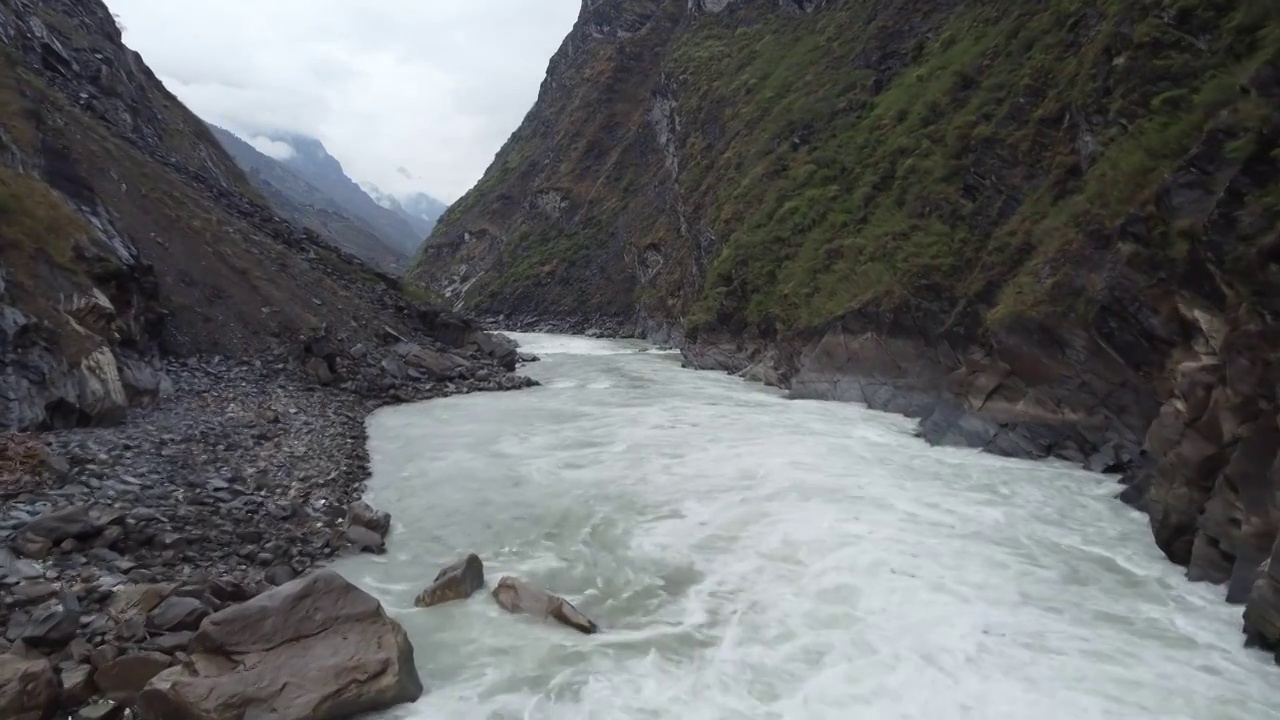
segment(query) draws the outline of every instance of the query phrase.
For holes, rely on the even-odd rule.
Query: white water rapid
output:
[[[846,404],[786,400],[774,391],[716,373],[682,370],[678,355],[638,351],[644,344],[519,334],[523,348],[544,358],[522,370],[545,385],[520,392],[479,394],[384,410],[369,420],[374,474],[367,498],[395,516],[388,555],[346,559],[335,567],[381,599],[410,632],[426,693],[418,703],[385,713],[382,720],[591,719],[1085,720],[1102,719],[1266,720],[1280,717],[1280,672],[1264,653],[1242,649],[1240,608],[1225,605],[1221,588],[1192,584],[1155,549],[1143,517],[1114,500],[1115,481],[1058,465],[1008,460],[964,449],[933,448],[912,435],[913,421]],[[563,594],[605,629],[594,637],[499,610],[487,592],[506,573]],[[411,603],[439,569],[471,551],[483,557],[489,588],[464,601],[419,611]]]

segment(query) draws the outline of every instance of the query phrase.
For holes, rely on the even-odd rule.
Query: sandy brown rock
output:
[[[59,681],[50,663],[42,658],[28,658],[10,654],[0,655],[0,718],[7,720],[47,720],[59,705]]]
[[[143,720],[237,720],[248,717],[339,720],[417,700],[423,689],[414,664],[413,649],[402,627],[386,615],[377,600],[331,571],[321,571],[294,581],[206,618],[192,643],[192,662],[157,675],[142,694],[139,705]]]
[[[484,585],[483,563],[475,553],[441,570],[435,578],[431,586],[425,589],[415,600],[416,607],[425,608],[452,601],[468,598]]]
[[[492,594],[498,605],[508,612],[552,619],[585,634],[593,634],[599,631],[597,624],[582,613],[565,599],[529,585],[513,577],[503,577]]]

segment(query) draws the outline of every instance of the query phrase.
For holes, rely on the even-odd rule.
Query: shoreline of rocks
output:
[[[147,675],[187,662],[188,647],[204,619],[323,567],[342,553],[381,552],[390,519],[360,501],[369,473],[365,419],[379,407],[473,392],[518,389],[535,383],[512,373],[518,360],[514,342],[485,334],[498,344],[463,355],[399,340],[377,351],[324,349],[324,342],[307,342],[292,353],[254,359],[201,358],[170,361],[164,368],[174,392],[152,407],[133,409],[127,422],[118,426],[0,435],[0,653],[0,716],[25,718],[20,687],[39,687],[48,677],[31,669],[47,661],[58,681],[58,717],[109,719],[128,716]],[[47,701],[44,691],[26,695]],[[47,718],[43,707],[30,718]]]

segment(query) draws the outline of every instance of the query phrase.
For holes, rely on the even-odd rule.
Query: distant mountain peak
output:
[[[372,182],[363,182],[360,187],[377,203],[401,216],[423,234],[424,240],[432,231],[436,223],[447,208],[447,204],[431,196],[421,192],[408,193],[397,196],[383,191]]]

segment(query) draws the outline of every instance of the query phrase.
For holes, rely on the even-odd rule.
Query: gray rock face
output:
[[[56,602],[41,606],[31,611],[19,611],[14,613],[10,619],[6,638],[13,642],[21,642],[31,647],[52,651],[65,647],[76,635],[82,614],[77,610]]]
[[[423,689],[414,664],[412,647],[400,625],[386,616],[377,600],[329,570],[304,577],[209,617],[192,642],[193,662],[156,675],[142,694],[139,706],[143,720],[238,720],[245,717],[318,718],[340,720],[417,700]]]
[[[510,613],[525,614],[540,618],[553,620],[585,634],[593,634],[599,632],[598,625],[565,599],[529,585],[515,578],[503,577],[493,591],[492,595],[499,606]]]
[[[461,560],[441,570],[435,578],[431,586],[425,589],[415,600],[416,607],[425,608],[444,603],[468,598],[483,586],[485,581],[482,560],[474,553]]]

